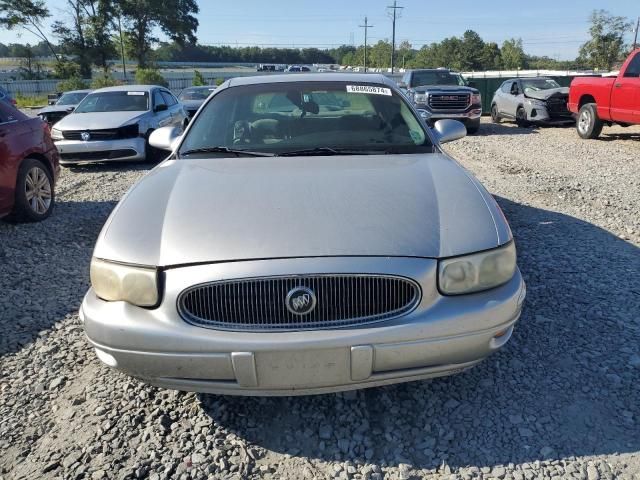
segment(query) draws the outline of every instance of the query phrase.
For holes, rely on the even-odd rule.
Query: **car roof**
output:
[[[215,85],[204,85],[202,86],[195,86],[185,87],[183,91],[192,90],[203,90],[205,89],[210,90],[214,90],[218,87]]]
[[[532,77],[534,76],[530,76],[528,77],[520,77],[508,79],[503,82],[504,83],[521,80],[538,80],[536,79],[545,80],[551,80],[553,79],[551,77],[539,76]]]
[[[120,85],[116,86],[107,87],[95,90],[91,93],[113,92],[124,91],[143,91],[150,92],[156,88],[166,88],[158,85]]]
[[[395,83],[385,75],[377,74],[339,73],[305,73],[303,74],[289,74],[236,77],[229,80],[227,86],[234,87],[259,84],[296,82],[326,82],[361,83],[376,84],[395,87]]]
[[[81,89],[79,90],[64,91],[62,94],[66,94],[85,93],[89,93],[93,91],[95,91],[91,89]]]

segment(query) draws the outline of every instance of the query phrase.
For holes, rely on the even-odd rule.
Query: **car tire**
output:
[[[580,108],[576,122],[576,128],[579,136],[584,139],[595,139],[599,137],[603,127],[603,123],[598,117],[596,105],[595,103],[589,103],[584,105]]]
[[[153,130],[147,132],[145,139],[145,161],[152,163],[158,163],[162,158],[162,151],[150,145],[149,138]]]
[[[50,215],[54,205],[55,197],[53,176],[50,171],[44,163],[39,160],[31,158],[27,158],[21,164],[18,171],[15,193],[15,201],[13,211],[9,218],[13,222],[34,222],[44,220]]]
[[[468,121],[465,126],[466,126],[467,132],[469,134],[475,134],[479,131],[481,122],[479,118],[477,119]]]
[[[497,105],[495,104],[493,104],[491,108],[491,118],[493,123],[497,124],[501,122],[501,118],[498,112]]]
[[[516,112],[516,123],[518,127],[525,128],[531,125],[530,124],[530,123],[527,119],[526,112],[524,108],[525,107],[518,107],[517,111]]]

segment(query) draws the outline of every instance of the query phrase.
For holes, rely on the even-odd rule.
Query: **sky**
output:
[[[588,39],[589,16],[592,10],[604,8],[613,14],[636,19],[640,14],[640,0],[487,0],[397,0],[397,5],[403,7],[396,25],[396,38],[398,43],[408,40],[414,48],[452,36],[460,36],[468,29],[475,30],[486,41],[494,41],[500,44],[507,38],[522,38],[526,52],[535,55],[543,55],[562,60],[576,58],[580,45]],[[200,12],[198,16],[200,25],[197,35],[199,43],[210,45],[304,47],[330,48],[342,44],[362,44],[364,40],[362,25],[366,15],[373,28],[369,29],[369,42],[392,38],[392,25],[386,9],[394,0],[235,0],[231,1],[199,0]],[[23,42],[37,42],[36,38],[26,31],[0,31],[0,43]],[[52,13],[52,19],[64,17],[63,0],[45,0]],[[633,39],[633,32],[631,28],[627,36],[630,43]]]

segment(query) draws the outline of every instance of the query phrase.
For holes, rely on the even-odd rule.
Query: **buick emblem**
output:
[[[83,141],[89,141],[91,137],[90,133],[87,131],[83,132],[82,132],[80,136]]]
[[[303,286],[299,286],[290,290],[286,296],[285,303],[288,310],[295,315],[305,315],[313,311],[316,305],[316,297],[314,292],[309,288]]]

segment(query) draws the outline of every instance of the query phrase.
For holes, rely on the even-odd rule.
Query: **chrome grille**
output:
[[[470,94],[431,94],[429,97],[429,105],[434,110],[464,110],[469,106],[470,98]]]
[[[215,282],[194,286],[182,292],[178,299],[178,311],[187,322],[202,327],[231,330],[295,330],[337,328],[360,325],[387,320],[409,313],[418,303],[421,295],[420,288],[414,281],[401,277],[377,275],[315,275],[257,278]],[[305,286],[316,294],[316,306],[312,311],[303,315],[291,313],[285,303],[287,295],[293,288]]]

